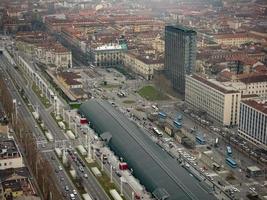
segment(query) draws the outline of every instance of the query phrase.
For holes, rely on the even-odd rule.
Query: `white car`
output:
[[[59,171],[62,171],[63,170],[61,166],[59,166]]]
[[[75,190],[73,190],[73,194],[76,195],[77,195],[77,191]]]

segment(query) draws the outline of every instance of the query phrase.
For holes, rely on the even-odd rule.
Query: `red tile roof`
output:
[[[242,78],[240,78],[240,81],[247,84],[251,83],[266,82],[267,82],[267,74],[254,74],[256,75],[249,76]]]

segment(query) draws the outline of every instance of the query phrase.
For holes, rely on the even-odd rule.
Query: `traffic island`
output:
[[[109,199],[113,199],[112,195],[110,194],[110,190],[115,189],[118,191],[117,187],[116,187],[115,183],[110,181],[110,177],[104,172],[106,171],[101,171],[101,176],[95,176],[93,170],[92,172],[92,168],[96,168],[101,169],[101,168],[98,163],[94,160],[93,159],[89,159],[90,162],[87,162],[88,158],[88,157],[81,154],[77,148],[77,151],[81,158],[85,161],[86,165],[88,168],[92,173],[104,190],[106,194],[111,198]],[[120,197],[124,200],[127,200],[122,196]]]
[[[32,87],[32,89],[34,92],[38,97],[41,101],[43,105],[47,108],[49,108],[51,105],[49,101],[42,93],[42,91],[38,88],[36,84],[33,84]]]

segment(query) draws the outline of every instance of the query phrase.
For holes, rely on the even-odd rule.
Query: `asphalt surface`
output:
[[[99,184],[94,176],[90,170],[84,165],[86,167],[83,167],[77,159],[78,158],[83,162],[79,154],[74,154],[72,150],[71,153],[72,151],[72,158],[69,153],[67,153],[67,157],[72,167],[76,172],[78,176],[82,178],[83,185],[86,186],[91,186],[89,187],[85,187],[87,191],[94,199],[103,200],[108,200],[110,199],[106,194]],[[88,174],[88,178],[85,178],[84,174]],[[81,168],[85,171],[81,171],[80,169]]]
[[[10,75],[12,75],[14,79],[20,87],[24,89],[26,95],[32,105],[38,105],[39,109],[39,113],[45,125],[50,131],[54,138],[55,142],[58,141],[58,142],[67,140],[69,139],[65,136],[63,131],[59,128],[57,124],[52,117],[49,112],[44,106],[38,97],[32,90],[32,89],[28,87],[26,82],[21,76],[15,68],[2,56],[1,59],[2,66],[6,66],[7,69]],[[86,190],[90,192],[91,188],[95,188],[94,194],[95,198],[103,200],[108,199],[109,199],[99,184],[96,179],[90,179],[86,185],[85,183]],[[21,99],[20,100],[22,109],[24,109],[23,116],[25,111],[31,120],[32,121],[29,121],[31,125],[33,132],[37,132],[38,137],[42,138],[43,141],[44,137],[42,133],[39,129],[40,128],[34,128],[36,123],[31,115],[27,109],[22,99],[17,92],[17,98]],[[52,144],[44,149],[45,152],[50,152],[49,148],[54,146]],[[64,180],[68,180],[68,176],[65,174],[67,176],[64,176]],[[56,166],[53,161],[52,165],[56,168],[57,164]],[[77,141],[74,142],[74,144],[77,145]],[[14,87],[14,94],[16,90]],[[88,176],[91,174],[87,171],[88,172]],[[60,177],[58,177],[59,179],[60,181]],[[69,183],[70,187],[71,183]],[[52,154],[54,154],[53,151]]]
[[[5,59],[1,56],[0,59],[0,67],[5,77],[6,85],[7,83],[10,92],[14,100],[15,99],[22,104],[20,105],[22,106],[18,106],[18,114],[22,116],[26,121],[33,133],[37,140],[38,141],[43,141],[47,142],[43,134],[39,128],[35,128],[35,126],[36,122],[27,108],[27,105],[26,105],[16,89],[9,76],[6,71],[6,67],[10,66],[5,64],[7,63],[2,61]],[[62,192],[63,195],[65,192],[65,188],[66,184],[70,189],[71,192],[74,188],[75,188],[64,170],[59,173],[59,174],[55,173],[55,177],[56,177],[58,183],[62,183],[58,185],[61,186]],[[51,157],[56,158],[56,156],[52,149],[51,151],[47,151],[43,152],[45,156],[54,169],[57,170],[61,164],[60,163],[57,159],[53,160],[52,161]],[[69,199],[67,195],[65,199]],[[62,177],[64,180],[64,182],[62,182]],[[79,196],[77,199],[81,199]]]

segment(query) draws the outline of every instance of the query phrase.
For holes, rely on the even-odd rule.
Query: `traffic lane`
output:
[[[42,117],[42,118],[47,125],[53,135],[54,135],[55,139],[66,139],[66,138],[61,131],[55,122],[53,118],[52,120],[52,116],[49,115],[45,109],[45,108],[41,101],[40,100],[32,90],[27,87],[24,86],[23,88],[25,92],[25,93],[28,97],[28,98],[32,105],[38,105],[39,107],[39,112]],[[12,74],[14,74],[17,81],[19,81],[19,85],[23,85],[22,86],[26,84],[22,78],[18,73],[12,66],[9,67],[12,69]]]
[[[69,177],[67,173],[61,163],[58,159],[56,155],[52,152],[47,152],[46,154],[47,158],[52,164],[55,171],[54,170],[55,175],[59,181],[60,185],[62,189],[63,194],[66,194],[66,198],[69,199],[71,193],[72,195],[74,190],[78,191],[77,190],[73,183]],[[81,199],[82,199],[79,194],[74,196],[76,197],[74,198]],[[62,170],[59,170],[59,166],[63,167],[62,168]],[[67,192],[66,189],[66,185],[69,189]],[[54,157],[53,158],[53,159],[50,158]],[[62,178],[63,176],[63,180]]]
[[[38,127],[36,130],[34,123],[35,125],[36,123],[29,111],[27,110],[27,106],[24,102],[20,95],[18,94],[17,90],[14,85],[12,81],[9,79],[7,79],[6,82],[8,83],[9,89],[10,92],[12,97],[17,100],[17,103],[21,102],[19,103],[22,105],[18,106],[17,107],[18,112],[19,112],[23,118],[24,119],[29,123],[27,123],[29,127],[30,128],[32,129],[38,140],[45,140],[45,138]],[[9,74],[6,73],[6,71],[4,71],[8,77],[9,77]],[[1,64],[0,62],[1,68],[3,63],[1,62]]]
[[[16,99],[20,99],[21,100],[22,106],[19,107],[18,111],[20,111],[21,110],[26,117],[28,113],[29,116],[31,116],[28,112],[26,108],[23,106],[26,106],[22,99],[21,99],[20,95],[19,95],[14,91],[16,91],[14,87],[14,85],[13,85],[9,82],[10,83],[8,84],[13,86],[13,91],[12,90],[13,97],[16,97]],[[55,170],[56,169],[57,169],[59,165],[59,163],[53,162],[49,162],[53,164]],[[57,179],[58,178],[57,180],[61,180],[61,179],[62,175],[62,173],[60,174],[61,176],[61,177],[60,177],[56,175]],[[37,129],[32,126],[31,127],[33,128],[31,129],[35,131],[32,132],[37,132],[36,130]],[[70,183],[69,185],[68,183],[70,189],[71,188],[72,188]],[[36,123],[35,122],[33,123],[29,123],[32,125]],[[63,190],[64,192],[64,188],[63,186]],[[64,180],[66,179],[66,175],[65,178]],[[58,182],[61,183],[61,181]],[[2,62],[1,64],[3,64]],[[24,107],[24,111],[23,109]],[[32,120],[34,120],[33,118]],[[63,174],[65,175],[67,174]]]
[[[70,152],[68,155],[68,159],[71,163],[76,172],[81,174],[83,176],[81,176],[83,180],[86,184],[85,185],[86,188],[89,192],[94,198],[98,198],[100,200],[109,200],[109,198],[105,192],[102,187],[98,182],[96,178],[92,173],[90,169],[88,169],[84,162],[80,157],[78,154],[74,154],[72,150],[70,155]],[[78,157],[83,163],[84,164],[84,168],[78,161],[73,161],[76,160],[77,160]],[[88,178],[86,178],[85,179],[84,174],[88,174]],[[82,167],[84,171],[85,172],[81,172],[80,167]],[[74,159],[72,158],[73,156],[74,158]]]

